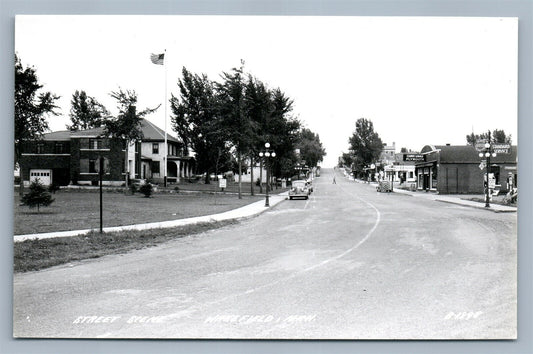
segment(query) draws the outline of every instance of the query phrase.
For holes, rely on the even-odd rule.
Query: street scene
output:
[[[55,267],[47,270],[16,275],[14,282],[14,331],[16,336],[48,337],[113,338],[157,337],[166,338],[334,338],[338,339],[389,338],[513,338],[516,333],[516,213],[500,213],[397,193],[377,193],[374,185],[356,182],[331,169],[314,179],[315,189],[308,200],[286,200],[258,216],[229,227],[175,240],[158,247]]]
[[[15,85],[13,187],[13,337],[23,338],[324,339],[359,340],[517,339],[517,223],[519,198],[517,124],[517,18],[421,18],[162,16],[33,16],[17,16],[14,65]],[[57,36],[45,49],[35,34]],[[60,48],[68,43],[70,50],[58,61]],[[188,32],[197,29],[177,42],[175,34]],[[81,37],[96,44],[91,52]]]

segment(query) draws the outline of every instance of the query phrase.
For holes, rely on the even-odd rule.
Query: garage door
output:
[[[44,185],[47,186],[51,184],[52,176],[52,174],[51,170],[41,170],[33,169],[31,170],[30,171],[30,183],[37,179]]]

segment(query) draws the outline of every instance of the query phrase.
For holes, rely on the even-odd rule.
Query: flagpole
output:
[[[165,136],[164,137],[164,172],[164,187],[167,187],[167,162],[168,154],[167,131],[167,65],[168,59],[166,54],[166,50],[165,48],[164,55],[164,61],[163,61],[165,69],[164,71],[165,79],[164,112],[164,118],[165,122],[164,127]]]

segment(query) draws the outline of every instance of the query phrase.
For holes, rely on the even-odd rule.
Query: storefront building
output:
[[[420,153],[420,160],[416,162],[415,169],[418,190],[433,191],[443,194],[479,194],[484,193],[484,188],[486,169],[483,158],[479,158],[479,152],[471,145],[459,146],[443,145],[437,146],[425,145]],[[495,188],[501,192],[506,192],[512,187],[517,187],[517,146],[509,146],[509,149],[504,150],[490,159],[489,176],[495,179]]]

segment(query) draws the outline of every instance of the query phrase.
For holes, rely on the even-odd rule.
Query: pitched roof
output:
[[[143,119],[141,123],[143,135],[143,140],[149,141],[153,140],[154,141],[164,141],[165,131],[161,129],[147,119]],[[167,140],[175,142],[180,143],[180,140],[171,135],[167,131]]]
[[[483,159],[479,157],[479,153],[472,145],[434,145],[434,150],[440,151],[440,163],[479,163]],[[499,154],[495,157],[491,157],[491,163],[517,163],[517,146],[511,146],[511,154]],[[428,152],[427,146],[423,148],[423,152]]]
[[[62,131],[59,131],[48,133],[43,134],[43,140],[50,141],[69,141],[70,139],[70,131],[66,130]]]
[[[143,141],[164,141],[165,132],[147,119],[141,119],[141,128],[143,135]],[[76,138],[91,137],[96,137],[102,135],[104,132],[104,128],[102,127],[90,129],[77,131],[71,133],[70,137]],[[175,142],[180,143],[180,140],[171,135],[167,133],[167,140]]]
[[[94,128],[90,129],[82,130],[71,132],[70,138],[86,137],[96,137],[101,136],[104,132],[104,128],[102,127],[97,127],[99,128]]]

